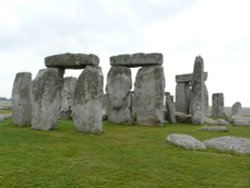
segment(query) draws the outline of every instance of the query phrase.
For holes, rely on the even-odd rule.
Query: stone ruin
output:
[[[107,108],[107,112],[108,120],[114,123],[124,124],[128,124],[130,125],[134,122],[140,125],[162,125],[164,122],[164,104],[165,80],[164,71],[162,66],[163,60],[163,55],[158,53],[148,54],[138,53],[131,55],[125,55],[111,56],[110,61],[111,67],[108,74],[106,90],[108,103]],[[132,79],[131,72],[130,68],[134,67],[141,67],[138,72],[136,76],[136,80],[134,86],[134,91],[131,91],[132,87]]]
[[[99,66],[99,59],[96,55],[76,54],[67,53],[58,55],[50,56],[45,58],[45,64],[47,68],[40,70],[35,79],[31,82],[31,73],[18,73],[15,79],[12,92],[13,104],[13,113],[14,117],[13,122],[21,126],[31,124],[33,129],[48,130],[55,129],[59,114],[63,118],[67,118],[72,117],[75,128],[79,131],[94,133],[98,133],[102,131],[102,111],[101,113],[103,90],[103,76],[101,68]],[[66,69],[84,69],[77,81],[75,78],[63,78],[65,68]]]
[[[195,124],[203,124],[204,120],[204,117],[207,116],[208,106],[208,91],[205,82],[207,80],[208,74],[207,72],[204,72],[204,65],[202,57],[199,56],[195,58],[194,70],[192,74],[188,74],[176,75],[176,98],[175,107],[177,112],[181,112],[187,114],[191,114],[192,116],[192,123]]]
[[[208,109],[208,91],[205,82],[208,76],[208,72],[204,72],[204,65],[202,57],[198,56],[195,58],[193,74],[176,75],[176,99],[175,103],[173,97],[169,92],[165,92],[165,77],[163,67],[163,55],[159,53],[146,54],[140,53],[129,55],[120,55],[110,57],[110,63],[111,67],[107,76],[106,94],[103,93],[103,77],[102,70],[99,66],[99,59],[96,55],[76,54],[67,53],[46,57],[45,64],[47,68],[40,70],[34,80],[31,79],[31,73],[17,73],[12,91],[13,107],[13,122],[18,125],[23,126],[31,125],[32,129],[49,130],[56,128],[58,116],[64,119],[73,119],[74,126],[79,132],[98,133],[102,132],[102,120],[106,119],[114,123],[131,125],[133,124],[155,126],[159,126],[163,125],[165,120],[171,123],[180,122],[180,117],[177,118],[177,114],[183,115],[181,122],[196,124],[208,123],[211,119],[206,118]],[[212,116],[222,116],[224,113],[224,103],[223,94],[213,94],[213,105]],[[63,77],[65,69],[84,69],[78,79],[71,77]],[[137,73],[134,85],[134,90],[132,90],[132,81],[131,68],[140,67]],[[233,109],[233,114],[238,115],[242,106],[237,103]]]

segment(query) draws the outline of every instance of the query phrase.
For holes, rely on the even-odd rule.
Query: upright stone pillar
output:
[[[191,94],[190,82],[177,82],[175,96],[176,94],[176,104],[175,102],[176,110],[177,112],[181,112],[186,114],[190,114],[190,110]]]
[[[204,116],[206,117],[208,115],[209,101],[209,95],[207,87],[205,83],[204,84]]]
[[[240,102],[237,102],[233,104],[232,109],[232,116],[240,116],[241,112],[242,106]]]
[[[176,123],[175,112],[175,107],[173,99],[173,95],[172,97],[169,92],[166,92],[165,95],[166,96],[165,101],[166,105],[165,105],[167,109],[167,120],[171,122],[169,123]]]
[[[164,111],[163,104],[164,100],[165,80],[164,71],[162,66],[147,66],[149,67],[144,67],[139,70],[137,74],[136,79],[134,93],[134,112],[135,110],[137,124],[144,125],[162,125],[164,122]]]
[[[111,122],[121,124],[132,124],[131,100],[131,93],[130,91],[132,87],[131,78],[131,72],[129,68],[122,66],[112,66],[108,74],[106,90],[108,101],[108,106],[107,110],[108,120]]]
[[[63,83],[63,77],[64,69],[52,68],[47,68],[49,69],[44,69],[40,70],[38,74],[32,83],[31,93],[32,103],[32,128],[35,129],[46,130],[50,130],[56,128],[57,119],[59,114],[59,110],[61,102],[61,91]]]
[[[224,98],[223,93],[214,93],[212,96],[212,116],[217,117],[223,117],[224,107]]]
[[[204,65],[202,57],[198,56],[195,60],[193,76],[192,90],[191,101],[191,110],[192,120],[192,124],[203,124],[204,122],[204,74]]]
[[[63,119],[71,119],[72,117],[72,112],[74,96],[77,80],[75,77],[67,77],[65,78],[64,78],[63,82],[62,97],[60,111],[60,117]]]
[[[32,77],[31,73],[27,72],[23,72],[16,74],[15,80],[13,85],[12,94],[12,117],[13,123],[14,123],[20,126],[27,126],[31,125],[31,110],[32,112],[31,105],[31,94],[30,96],[31,88]]]
[[[92,66],[87,66],[83,72],[82,72],[77,81],[77,84],[75,92],[74,102],[74,106],[72,115],[74,123],[74,127],[80,132],[93,133],[98,133],[102,132],[102,108],[103,86],[103,76],[101,68]]]

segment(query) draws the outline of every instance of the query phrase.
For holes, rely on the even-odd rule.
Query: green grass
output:
[[[11,110],[7,110],[3,109],[5,110],[1,109],[0,110],[0,115],[2,115],[11,114]]]
[[[0,187],[66,187],[159,187],[249,187],[250,183],[250,156],[231,153],[220,153],[213,150],[203,151],[188,151],[174,146],[165,142],[165,138],[168,134],[175,133],[181,133],[188,134],[202,140],[214,137],[229,135],[239,136],[243,137],[250,138],[250,127],[229,127],[229,132],[217,133],[202,132],[197,130],[201,127],[184,124],[168,125],[161,127],[121,126],[104,122],[104,133],[98,135],[78,133],[72,128],[72,121],[59,121],[57,130],[53,131],[39,131],[28,128],[20,128],[13,125],[10,120],[6,120],[0,123]]]

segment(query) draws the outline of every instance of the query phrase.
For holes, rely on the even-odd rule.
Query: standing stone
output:
[[[63,75],[64,71],[63,69],[51,68],[47,68],[49,69],[44,69],[40,70],[38,74],[32,83],[31,93],[32,103],[32,128],[35,129],[46,130],[50,130],[56,128],[57,118],[59,114],[59,110],[61,102],[61,91],[63,83]]]
[[[112,66],[108,74],[106,90],[108,101],[108,109],[107,107],[108,120],[111,122],[121,124],[132,124],[131,100],[132,94],[130,91],[132,87],[131,74],[131,72],[129,68],[120,66]]]
[[[61,108],[60,109],[60,117],[63,119],[70,119],[72,118],[72,114],[73,102],[75,89],[76,87],[77,79],[73,77],[66,77],[65,79],[64,77],[62,92]]]
[[[12,91],[12,119],[14,123],[20,126],[27,126],[31,124],[31,97],[30,93],[31,87],[32,77],[31,73],[27,72],[17,73],[15,79]]]
[[[198,56],[195,60],[193,76],[192,90],[191,101],[191,110],[192,120],[192,124],[203,124],[204,122],[204,80],[203,75],[204,69],[204,65],[202,57]]]
[[[240,102],[237,102],[233,104],[232,109],[232,116],[240,116],[241,112],[241,110],[242,106]]]
[[[166,98],[165,99],[167,111],[167,120],[171,122],[172,123],[176,123],[175,112],[175,107],[172,96],[171,96],[169,92],[166,92],[165,94]]]
[[[162,125],[164,121],[164,109],[163,104],[164,100],[165,80],[164,71],[162,66],[151,66],[147,67],[144,67],[139,70],[137,74],[136,79],[134,93],[134,99],[133,103],[134,107],[133,106],[136,116],[136,118],[137,124],[142,125]]]
[[[207,87],[205,83],[204,84],[204,116],[206,117],[208,115],[209,101],[209,95]]]
[[[72,116],[74,122],[74,126],[77,130],[81,132],[94,133],[98,133],[102,132],[102,108],[103,86],[103,76],[102,71],[100,67],[88,66],[81,74],[78,79],[74,98],[74,106]]]
[[[176,104],[176,111],[181,112],[186,114],[190,114],[190,110],[191,94],[190,84],[189,82],[186,82],[182,83],[177,83],[176,88],[176,101],[175,106]]]
[[[214,93],[212,96],[212,116],[215,117],[223,117],[224,107],[224,98],[223,93]]]

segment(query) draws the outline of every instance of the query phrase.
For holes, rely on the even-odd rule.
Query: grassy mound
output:
[[[205,151],[187,151],[166,143],[165,139],[168,134],[175,133],[179,133],[188,134],[200,140],[216,137],[229,135],[250,138],[250,127],[229,127],[229,132],[218,133],[202,132],[197,130],[201,127],[187,124],[166,125],[162,127],[121,126],[104,122],[104,133],[99,135],[78,133],[74,130],[72,121],[59,121],[57,130],[49,132],[33,130],[30,128],[20,128],[13,125],[10,120],[6,120],[0,123],[0,187],[93,187],[246,187],[250,185],[250,155],[239,155],[232,153],[219,153],[213,150]]]

